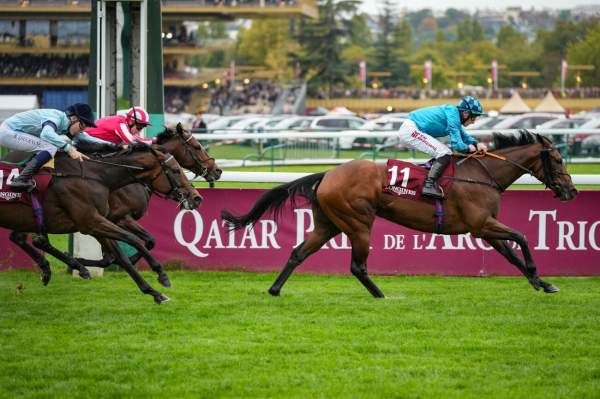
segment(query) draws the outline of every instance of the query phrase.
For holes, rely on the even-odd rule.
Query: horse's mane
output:
[[[175,132],[171,129],[165,126],[165,130],[157,135],[156,138],[156,143],[160,145],[161,144],[163,144],[171,139],[175,134]]]
[[[522,128],[517,135],[509,134],[493,133],[494,150],[498,150],[511,147],[521,146],[538,143],[541,143],[542,141],[541,137],[537,134],[532,133]]]

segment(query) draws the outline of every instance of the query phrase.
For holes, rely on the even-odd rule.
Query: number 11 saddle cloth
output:
[[[425,179],[431,166],[432,161],[422,164],[416,164],[394,159],[388,159],[387,164],[387,177],[386,184],[383,189],[384,192],[399,197],[416,201],[423,201],[429,203],[434,204],[436,200],[421,195]],[[455,168],[455,159],[453,158],[444,171],[438,182],[444,193],[447,197],[452,185],[453,179],[447,178],[454,176]]]

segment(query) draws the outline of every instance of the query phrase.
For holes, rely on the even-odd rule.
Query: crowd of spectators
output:
[[[525,89],[521,88],[501,88],[497,90],[491,90],[478,86],[466,86],[462,89],[431,89],[409,88],[380,88],[376,89],[370,88],[364,89],[336,88],[332,89],[330,96],[321,91],[316,93],[316,98],[325,98],[329,97],[338,98],[384,98],[407,99],[432,98],[457,98],[467,95],[471,95],[483,98],[489,97],[494,98],[509,99],[517,90],[522,98],[541,98],[545,96],[550,89],[556,98],[562,97],[561,89],[553,88],[529,88]],[[564,95],[569,98],[592,97],[600,97],[600,87],[583,87],[581,88],[566,88]]]
[[[270,113],[274,104],[282,90],[281,87],[267,80],[256,80],[242,86],[232,87],[229,82],[211,89],[211,98],[208,112],[220,114],[266,113]]]
[[[167,5],[189,5],[192,3],[199,6],[270,6],[277,6],[294,5],[298,2],[295,0],[198,0],[166,0],[165,3]]]
[[[165,88],[164,101],[164,106],[165,112],[172,113],[179,113],[186,112],[186,106],[190,103],[191,93],[189,89],[185,88],[169,87]]]
[[[87,77],[89,64],[89,57],[85,55],[16,55],[4,54],[0,59],[0,73],[2,77],[9,77],[18,78],[22,77],[51,78],[63,77],[78,78],[83,78]]]

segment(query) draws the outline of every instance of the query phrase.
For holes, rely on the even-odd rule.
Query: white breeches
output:
[[[435,138],[420,131],[413,120],[406,119],[403,123],[399,130],[398,135],[401,144],[405,144],[411,147],[428,154],[434,158],[439,158],[445,155],[451,154],[453,152],[447,146]]]
[[[4,123],[0,124],[0,145],[11,150],[30,152],[39,153],[37,152],[46,151],[50,153],[53,158],[58,149],[54,145],[35,136],[22,132],[12,130],[9,126]]]

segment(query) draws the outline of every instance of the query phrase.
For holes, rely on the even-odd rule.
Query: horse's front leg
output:
[[[81,265],[76,259],[52,246],[47,236],[48,235],[44,235],[36,234],[32,240],[35,247],[50,254],[64,263],[70,268],[73,269],[78,270],[80,277],[84,279],[91,279],[91,275],[85,266]]]
[[[168,287],[171,285],[170,280],[160,264],[149,252],[144,246],[140,239],[134,234],[116,225],[107,219],[103,218],[95,222],[94,222],[90,231],[88,234],[90,234],[97,238],[100,237],[123,242],[132,246],[144,256],[150,266],[158,275],[158,280],[163,286]],[[112,253],[117,255],[113,250]]]
[[[474,236],[483,238],[491,245],[511,263],[517,267],[527,278],[531,285],[537,290],[541,288],[547,293],[552,293],[560,291],[557,287],[540,279],[537,273],[537,269],[530,251],[526,237],[521,233],[501,223],[493,217],[489,217],[486,221],[482,229],[476,233],[472,232]],[[524,260],[519,258],[506,240],[515,242],[521,247]]]
[[[96,237],[102,245],[108,251],[115,255],[116,261],[130,276],[134,281],[138,287],[144,294],[148,294],[152,296],[157,304],[161,304],[161,303],[169,300],[169,298],[163,294],[153,289],[143,278],[130,262],[128,258],[119,247],[115,241]]]
[[[41,281],[44,286],[48,284],[51,278],[51,269],[49,263],[41,253],[40,253],[27,242],[28,233],[20,232],[16,232],[14,231],[10,233],[9,238],[11,241],[17,245],[27,253],[37,264],[40,268],[42,272],[40,276]]]
[[[126,215],[126,216],[117,222],[116,224],[121,227],[133,233],[145,242],[145,247],[150,251],[154,248],[155,244],[155,240],[153,236],[146,230],[130,215]],[[130,257],[131,263],[135,265],[141,257],[141,253],[137,252],[136,254]]]
[[[116,224],[121,227],[137,235],[141,239],[145,242],[145,246],[149,251],[153,249],[155,245],[155,240],[153,236],[146,230],[130,215],[126,215],[126,216],[117,222]]]

